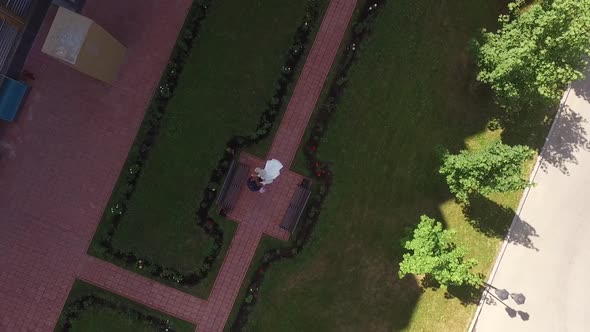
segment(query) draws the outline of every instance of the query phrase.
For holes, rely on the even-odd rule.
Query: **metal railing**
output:
[[[5,7],[14,13],[22,17],[26,17],[28,13],[32,0],[4,0],[0,2],[5,6],[3,7]]]
[[[17,39],[19,32],[18,28],[17,28],[3,20],[0,19],[0,68],[3,68],[4,65],[11,53],[11,51]]]

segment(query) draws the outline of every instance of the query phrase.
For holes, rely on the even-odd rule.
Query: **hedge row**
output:
[[[173,95],[180,75],[201,24],[206,17],[211,0],[205,0],[195,3],[191,9],[160,84],[145,118],[139,137],[143,137],[132,149],[125,167],[125,173],[120,178],[112,200],[113,204],[109,211],[110,228],[100,241],[104,256],[109,259],[123,264],[131,268],[140,268],[155,277],[176,283],[180,286],[191,287],[196,285],[206,278],[211,270],[213,263],[218,257],[223,244],[223,230],[209,213],[217,195],[217,190],[238,150],[259,142],[268,136],[281,109],[287,94],[289,85],[295,80],[294,72],[302,59],[309,41],[310,33],[318,18],[319,5],[317,0],[309,0],[302,22],[297,29],[287,54],[279,77],[275,84],[274,92],[260,118],[255,130],[248,135],[231,137],[226,143],[226,148],[211,175],[195,213],[195,223],[214,239],[214,245],[205,258],[200,268],[195,271],[183,271],[169,267],[130,251],[125,251],[113,247],[112,239],[126,211],[127,205],[134,191],[143,167],[159,133],[161,120],[164,115],[168,102]]]
[[[116,302],[92,295],[88,295],[80,298],[66,306],[63,311],[64,321],[59,330],[63,332],[67,332],[71,330],[73,322],[78,319],[87,310],[91,310],[94,308],[107,308],[122,314],[128,317],[132,320],[137,321],[152,326],[159,331],[164,332],[174,332],[175,328],[171,322],[135,309],[121,302]]]
[[[318,159],[317,151],[328,126],[330,120],[335,111],[345,88],[349,70],[352,65],[358,58],[358,51],[363,42],[371,31],[371,27],[380,8],[384,5],[385,0],[376,0],[366,5],[360,12],[352,29],[350,39],[336,67],[336,77],[330,84],[327,97],[319,108],[310,134],[305,144],[304,153],[309,171],[315,182],[310,199],[294,236],[291,247],[269,250],[264,254],[260,263],[248,286],[248,290],[241,305],[237,316],[231,327],[231,331],[242,331],[247,324],[249,316],[256,304],[259,290],[264,280],[265,274],[272,264],[282,260],[293,258],[301,251],[308,242],[313,230],[319,219],[321,210],[333,182],[333,175],[329,163]]]

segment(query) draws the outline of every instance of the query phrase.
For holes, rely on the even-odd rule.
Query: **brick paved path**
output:
[[[280,159],[287,169],[291,165],[305,131],[306,127],[320,94],[345,32],[356,4],[356,0],[338,0],[331,2],[307,59],[283,119],[278,130],[270,151],[267,158]]]
[[[332,0],[328,8],[304,67],[274,140],[267,159],[276,158],[286,166],[281,175],[270,185],[266,187],[268,191],[262,194],[249,192],[245,187],[241,192],[236,206],[228,216],[239,223],[238,229],[218,276],[208,302],[208,306],[199,325],[199,331],[218,331],[222,330],[228,317],[262,234],[265,233],[286,240],[290,234],[278,227],[296,187],[301,181],[301,176],[287,170],[291,165],[323,86],[356,5],[356,0]],[[264,161],[243,153],[240,160],[251,167],[264,166]]]
[[[117,266],[90,256],[86,256],[83,263],[79,269],[77,277],[87,282],[110,290],[111,291],[182,319],[196,323],[200,320],[200,315],[205,305],[205,301],[175,289],[170,288]]]
[[[127,63],[123,66],[119,79],[111,86],[95,81],[41,54],[40,47],[55,13],[54,9],[47,18],[26,64],[26,69],[36,74],[31,93],[16,123],[0,125],[0,276],[0,331],[49,331],[53,329],[74,280],[78,278],[130,298],[145,305],[197,324],[198,331],[218,331],[223,329],[260,239],[264,233],[286,240],[290,235],[278,226],[296,186],[303,177],[287,170],[291,164],[355,6],[357,0],[332,0],[327,11],[268,156],[282,161],[285,167],[280,177],[270,186],[265,194],[242,192],[236,207],[229,216],[240,224],[207,301],[201,300],[85,254],[129,149],[191,0],[150,1],[140,0],[88,0],[83,14],[94,19],[129,47]],[[263,160],[242,153],[242,161],[252,166],[263,166]]]
[[[161,75],[192,0],[87,0],[83,14],[93,19],[128,47],[127,60],[121,70],[119,79],[111,85],[94,80],[41,53],[40,48],[55,14],[55,7],[48,15],[24,67],[35,74],[36,80],[16,123],[0,123],[0,331],[52,331],[80,266],[85,262],[86,249],[92,237],[144,114],[150,98]]]

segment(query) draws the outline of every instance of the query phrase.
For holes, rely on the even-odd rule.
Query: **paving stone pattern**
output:
[[[274,158],[282,161],[286,168],[290,166],[294,158],[312,113],[322,90],[323,85],[326,79],[346,30],[356,4],[356,0],[339,0],[331,2],[309,54],[297,84],[270,150],[268,158]]]
[[[78,278],[87,282],[110,290],[111,291],[182,319],[192,322],[198,322],[200,318],[199,314],[201,313],[205,305],[205,301],[175,289],[170,288],[117,266],[90,256],[86,256],[83,263],[78,272]]]
[[[208,299],[203,300],[163,285],[114,265],[86,255],[87,249],[163,69],[190,4],[190,0],[149,1],[141,0],[87,0],[83,14],[93,19],[128,47],[127,59],[116,82],[111,85],[96,81],[41,53],[40,49],[55,14],[55,7],[48,15],[24,67],[35,74],[31,92],[16,122],[0,124],[0,271],[0,331],[52,331],[75,279],[81,279],[161,311],[196,324],[198,331],[219,331],[223,329],[263,233],[286,240],[290,235],[279,227],[292,195],[303,177],[288,170],[292,162],[355,7],[357,0],[335,0],[331,1],[267,158],[278,158],[285,166],[280,177],[268,186],[265,193],[253,193],[243,188],[235,208],[228,216],[239,225]],[[264,165],[264,160],[242,152],[240,159],[252,168]]]
[[[52,331],[56,323],[71,287],[85,261],[86,250],[107,203],[114,185],[169,56],[192,0],[147,1],[143,0],[87,0],[83,14],[93,19],[129,48],[118,79],[111,85],[93,79],[44,54],[40,50],[56,12],[56,6],[49,12],[37,37],[24,67],[36,76],[26,102],[15,123],[0,123],[0,331]]]

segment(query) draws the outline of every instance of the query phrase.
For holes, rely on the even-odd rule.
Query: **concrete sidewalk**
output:
[[[531,179],[537,184],[525,192],[512,226],[500,253],[488,284],[516,293],[523,293],[527,299],[525,304],[518,306],[509,298],[505,304],[518,311],[512,318],[502,303],[488,294],[478,309],[470,330],[479,332],[494,331],[586,331],[590,329],[590,307],[586,302],[590,296],[590,287],[587,281],[590,270],[590,247],[587,243],[590,239],[590,144],[588,140],[590,129],[590,71],[586,80],[574,83],[563,97],[560,111],[550,132]]]

